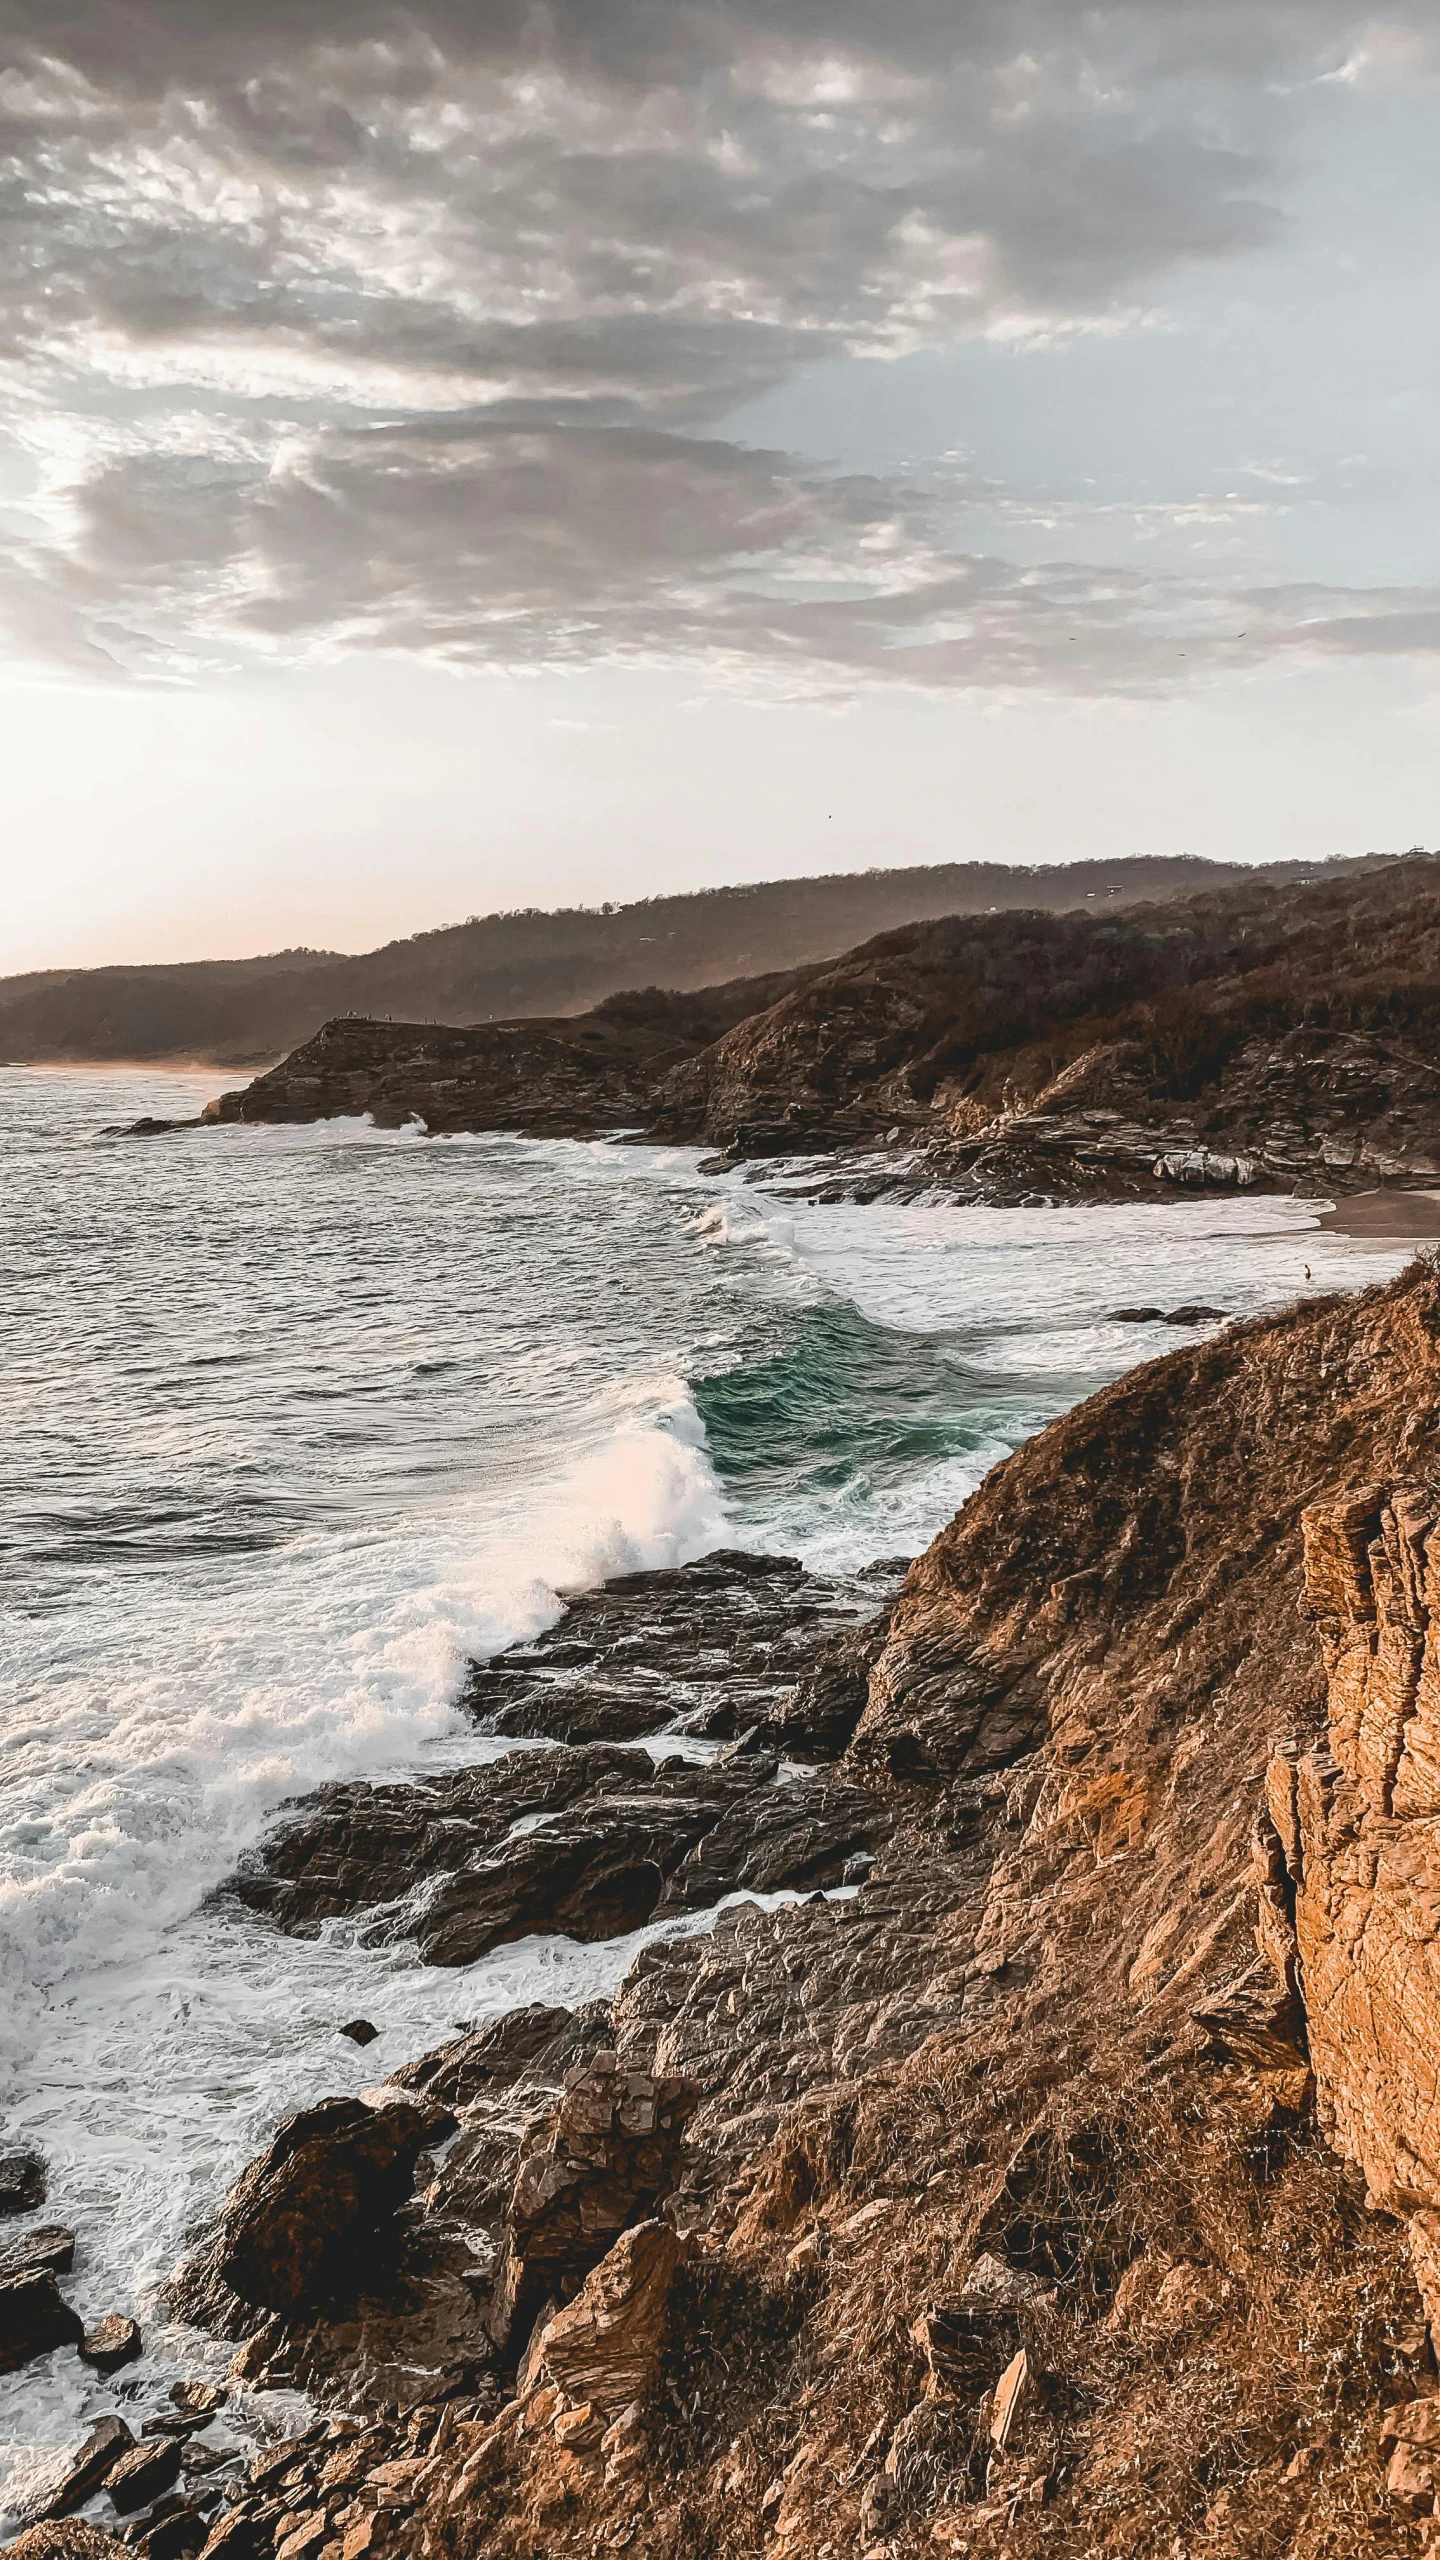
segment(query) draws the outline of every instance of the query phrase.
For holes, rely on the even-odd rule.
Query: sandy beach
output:
[[[1440,1191],[1405,1191],[1383,1188],[1352,1196],[1324,1212],[1318,1219],[1320,1229],[1360,1238],[1440,1238]]]

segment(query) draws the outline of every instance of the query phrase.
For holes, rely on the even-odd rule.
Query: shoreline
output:
[[[1440,1190],[1397,1191],[1381,1187],[1373,1191],[1353,1194],[1323,1211],[1317,1219],[1319,1230],[1366,1240],[1440,1239]]]

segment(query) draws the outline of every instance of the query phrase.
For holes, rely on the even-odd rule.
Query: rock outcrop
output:
[[[205,1113],[206,1120],[292,1122],[369,1112],[382,1128],[420,1120],[430,1132],[508,1130],[538,1137],[585,1137],[636,1125],[648,1117],[658,1085],[687,1058],[696,1055],[732,1024],[787,989],[793,979],[779,974],[681,995],[656,988],[610,997],[593,1012],[569,1017],[478,1022],[465,1027],[340,1015],[247,1087],[224,1095]]]
[[[567,2304],[621,2234],[667,2200],[679,2182],[683,2134],[699,2095],[692,2082],[635,2069],[620,2071],[614,2053],[600,2053],[572,2073],[558,2107],[526,2129],[506,2220],[506,2243],[491,2295],[490,2332],[502,2348],[516,2334],[528,2341],[541,2307]]]
[[[1265,1906],[1262,1939],[1279,1979],[1299,1989],[1323,2118],[1339,2150],[1361,2165],[1372,2204],[1404,2219],[1431,2328],[1440,2334],[1440,1608],[1440,1483],[1431,1475],[1418,1481],[1363,1484],[1306,1514],[1306,1597],[1322,1642],[1328,1685],[1326,1729],[1310,1748],[1294,1747],[1271,1761],[1259,1850]],[[1440,2427],[1436,2426],[1433,2485],[1440,2483]]]
[[[411,2193],[417,2161],[428,2140],[450,2128],[436,2110],[401,2102],[381,2109],[339,2097],[284,2120],[266,2152],[247,2169],[232,2190],[206,2255],[190,2266],[181,2301],[192,2316],[210,2316],[232,2296],[258,2314],[294,2315],[347,2304],[373,2280],[373,2259],[384,2256],[397,2210]]]
[[[329,1917],[392,1904],[366,1931],[372,1944],[412,1937],[427,1963],[462,1967],[510,1940],[557,1932],[585,1941],[618,1937],[653,1920],[705,1908],[734,1890],[819,1889],[844,1882],[851,1861],[870,1856],[890,1825],[887,1811],[869,1792],[818,1780],[781,1782],[775,1757],[752,1751],[729,1763],[654,1762],[644,1753],[592,1746],[562,1755],[527,1752],[418,1785],[352,1785],[330,1791],[261,1851],[230,1888],[238,1898],[300,1935]]]

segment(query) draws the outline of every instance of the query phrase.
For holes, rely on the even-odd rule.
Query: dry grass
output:
[[[718,2559],[775,2549],[776,2487],[798,2514],[786,2548],[801,2560],[868,2547],[856,2530],[861,2496],[899,2439],[878,2547],[903,2560],[949,2548],[1017,2560],[1106,2559],[1393,2560],[1416,2549],[1412,2529],[1386,2499],[1377,2442],[1382,2407],[1428,2385],[1422,2318],[1398,2225],[1366,2210],[1355,2177],[1329,2152],[1309,2111],[1283,2105],[1284,2089],[1202,2061],[1158,2081],[1135,2054],[1119,2052],[1063,2078],[1014,2052],[955,2044],[886,2080],[800,2108],[780,2136],[739,2238],[745,2298],[725,2299],[723,2359],[683,2351],[673,2376],[677,2488],[684,2475],[692,2550]],[[984,2369],[933,2386],[913,2327],[926,2305],[954,2305],[981,2250],[1053,2284],[1051,2302],[1010,2315],[1043,2385],[1004,2462],[990,2463],[984,2396],[1008,2350],[1000,2328]],[[786,2264],[808,2231],[821,2233],[821,2256],[791,2275]],[[888,2208],[851,2236],[850,2215],[878,2203]]]

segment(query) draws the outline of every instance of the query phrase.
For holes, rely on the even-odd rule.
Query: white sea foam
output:
[[[630,1570],[680,1563],[721,1541],[726,1514],[693,1407],[679,1382],[661,1379],[614,1390],[589,1417],[592,1445],[546,1481],[542,1458],[529,1485],[465,1505],[460,1516],[381,1541],[366,1533],[322,1554],[305,1538],[270,1566],[261,1614],[236,1618],[233,1594],[152,1587],[128,1613],[128,1635],[144,1666],[98,1678],[89,1651],[6,1736],[5,1820],[0,1828],[0,1952],[4,2053],[14,2061],[30,2048],[29,2006],[70,1975],[129,1958],[191,1909],[278,1804],[324,1779],[399,1769],[458,1729],[453,1699],[461,1666],[551,1624],[568,1593]]]

